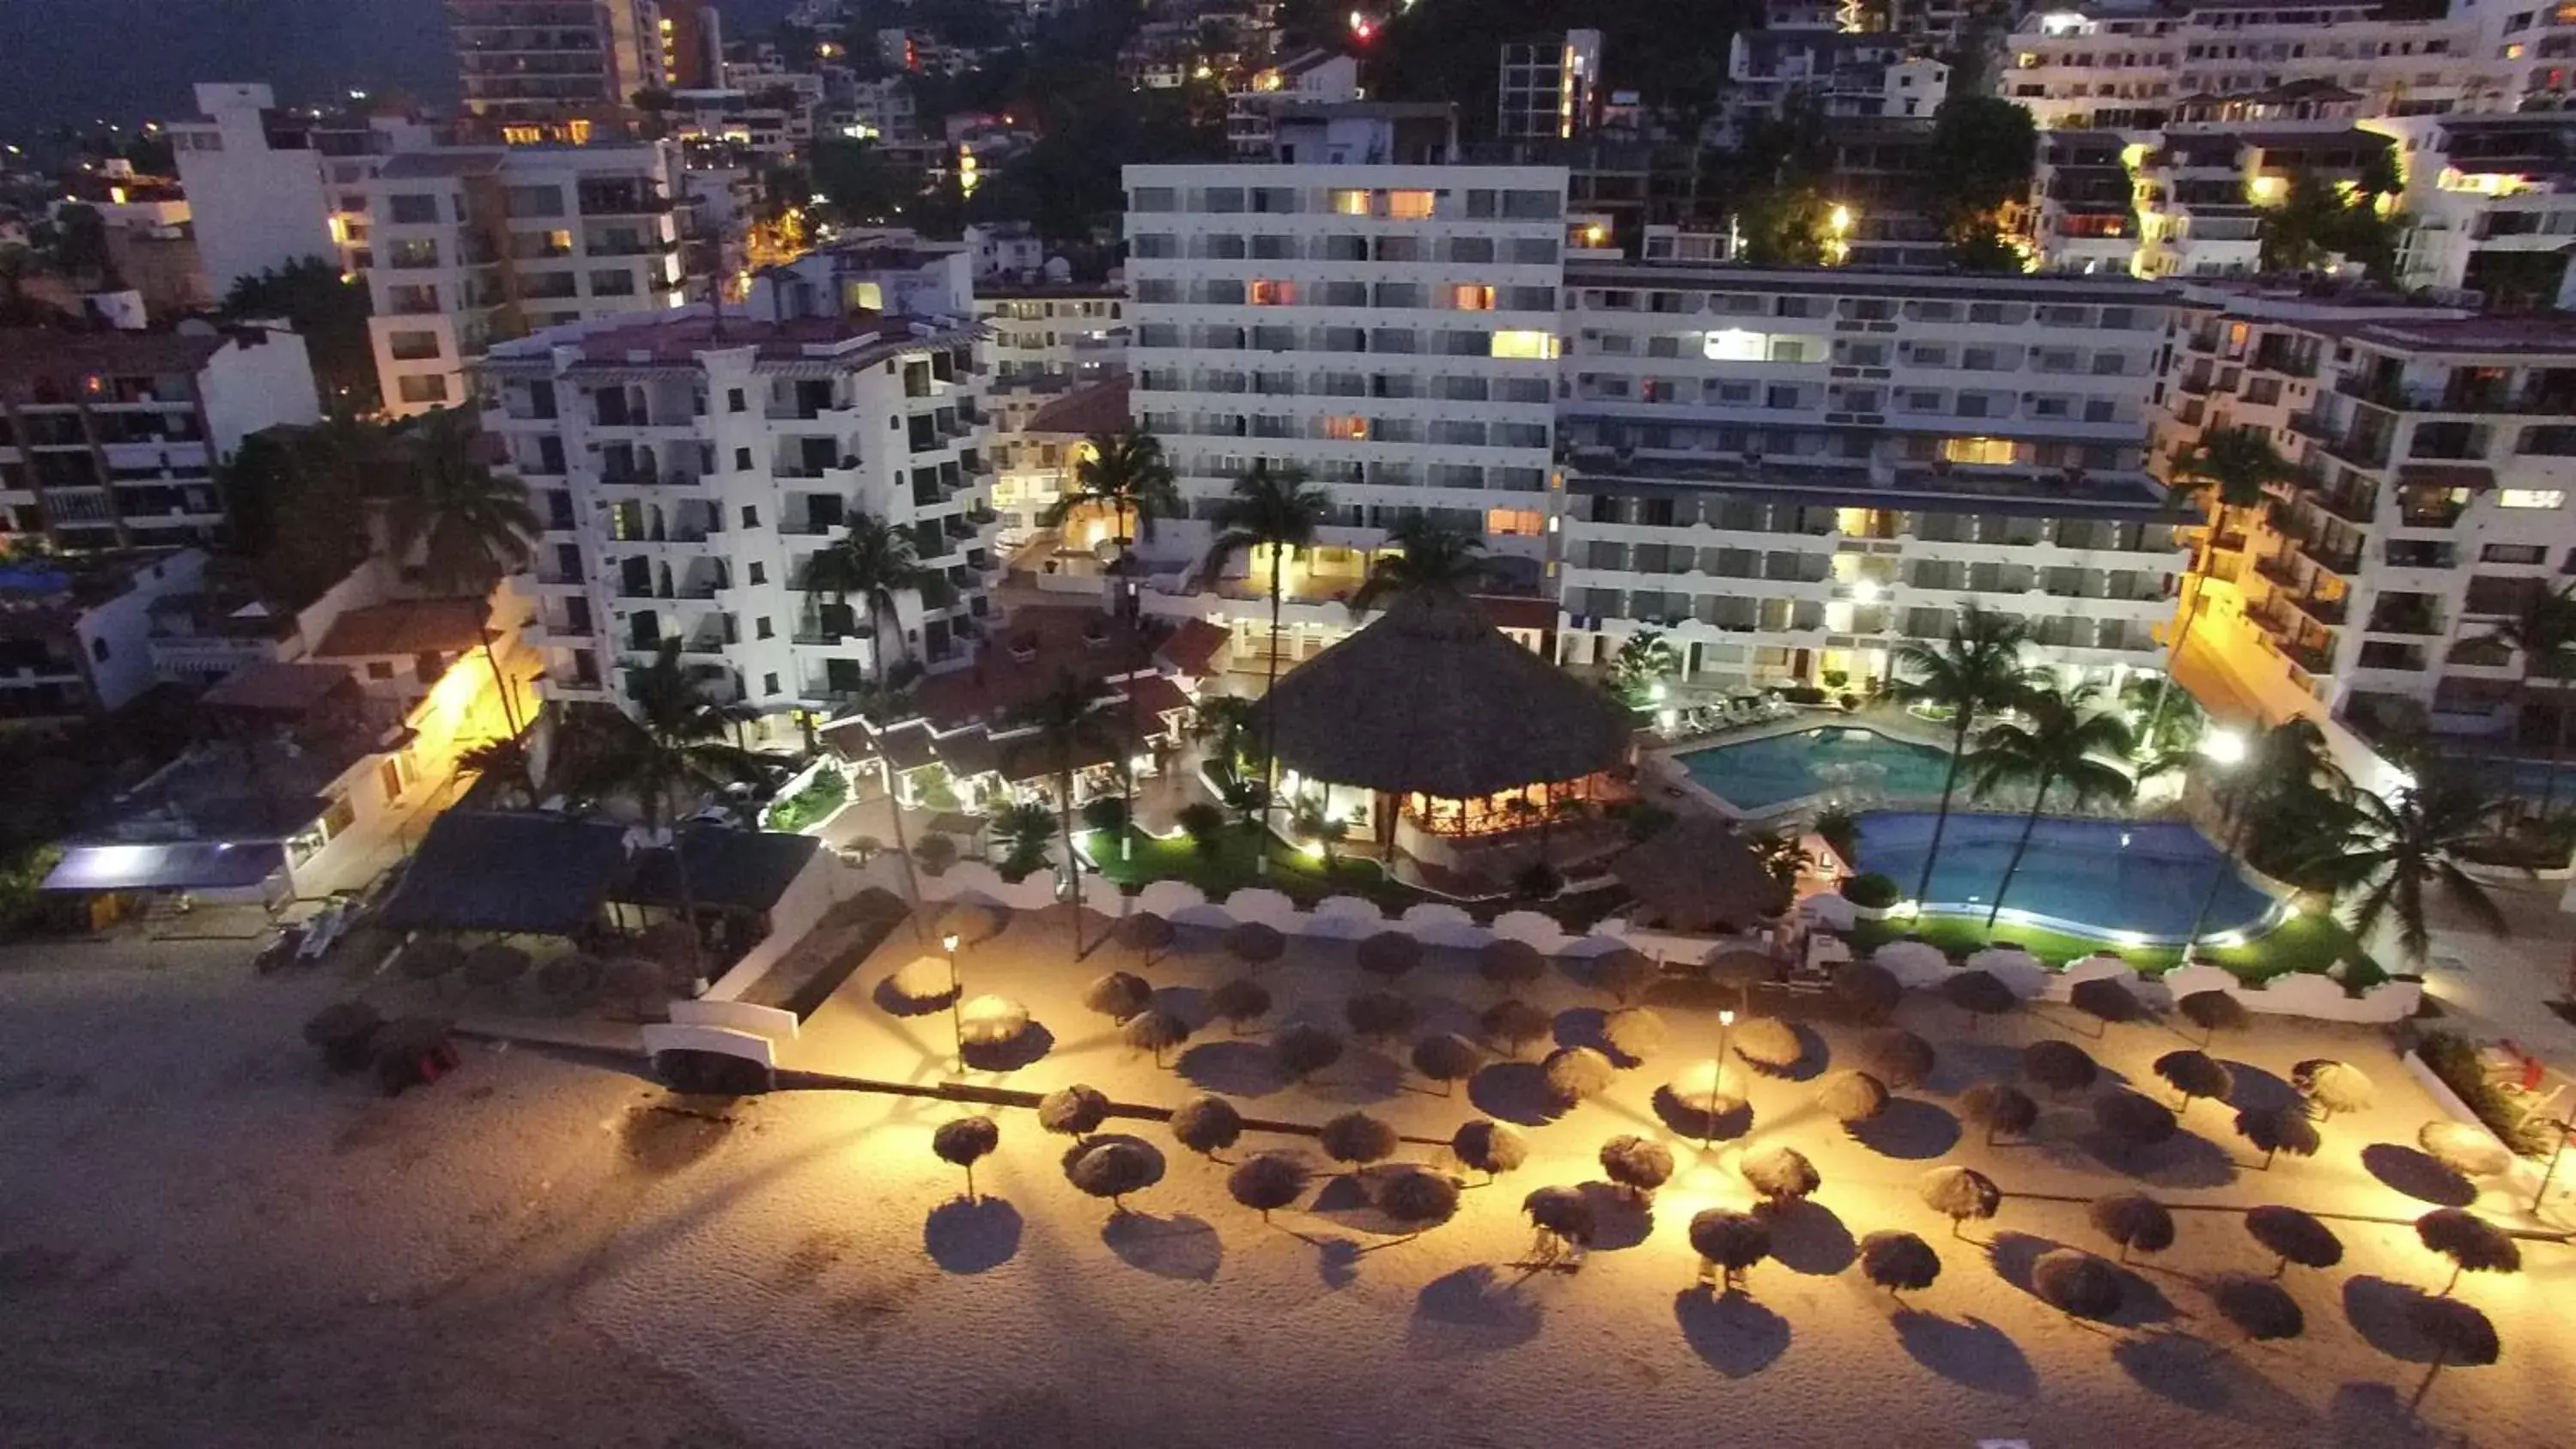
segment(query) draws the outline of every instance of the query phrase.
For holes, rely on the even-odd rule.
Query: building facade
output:
[[[62,724],[117,710],[156,683],[150,644],[152,606],[165,597],[194,590],[202,580],[208,556],[201,550],[183,547],[0,567],[0,729],[37,724]]]
[[[635,118],[633,95],[667,85],[659,14],[654,0],[445,0],[456,51],[463,113],[484,137],[518,144],[554,141],[579,144],[622,137]]]
[[[1598,30],[1578,29],[1503,44],[1500,51],[1496,135],[1500,140],[1569,139],[1590,133],[1599,122],[1602,35]]]

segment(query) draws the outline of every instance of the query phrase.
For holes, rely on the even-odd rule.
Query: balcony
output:
[[[2371,493],[2358,493],[2330,492],[2320,490],[2314,494],[2316,504],[2336,517],[2358,525],[2367,525],[2375,521],[2376,497]]]
[[[2257,575],[2289,591],[2294,591],[2302,587],[2304,582],[2299,570],[2285,553],[2262,556],[2253,566]]]
[[[2366,628],[2369,633],[2423,637],[2441,633],[2439,622],[2429,608],[2383,606],[2373,611]]]
[[[2333,656],[2331,651],[2308,642],[2285,642],[2281,647],[2284,655],[2300,668],[2311,675],[2329,674],[2333,668]]]
[[[2357,573],[2360,565],[2360,549],[2358,545],[2338,547],[2321,544],[2302,542],[2299,546],[2300,553],[2313,563],[2329,572],[2348,578]]]
[[[2289,603],[2320,625],[2339,626],[2347,622],[2349,611],[2349,596],[2338,596],[2331,599],[2312,595],[2292,595]]]

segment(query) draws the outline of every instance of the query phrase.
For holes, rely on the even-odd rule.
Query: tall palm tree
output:
[[[2218,543],[2230,514],[2262,505],[2269,485],[2296,480],[2299,470],[2281,455],[2261,428],[2246,427],[2208,430],[2199,441],[2173,457],[2171,491],[2175,499],[2202,510],[2205,520],[2203,539],[2190,570],[2191,592],[2169,652],[2169,676],[2178,669],[2201,607]],[[2151,742],[2157,736],[2169,689],[2160,693],[2142,736]]]
[[[885,619],[897,615],[896,595],[903,590],[920,589],[939,573],[919,562],[912,532],[868,513],[852,514],[842,535],[812,557],[806,578],[807,589],[832,596],[836,605],[845,606],[853,596],[863,600],[867,610],[875,682],[882,687],[887,674],[882,643]],[[897,643],[908,658],[909,645],[897,626]]]
[[[1285,556],[1291,551],[1310,546],[1318,529],[1330,515],[1331,504],[1325,491],[1307,485],[1301,472],[1292,468],[1272,469],[1266,460],[1258,460],[1234,481],[1229,497],[1220,504],[1214,516],[1216,534],[1202,566],[1203,575],[1212,582],[1233,558],[1265,547],[1270,550],[1268,589],[1270,617],[1264,698],[1275,688],[1280,648]],[[1269,761],[1274,757],[1275,721],[1264,725],[1261,839],[1256,845],[1257,871],[1268,874]]]
[[[1478,535],[1434,521],[1425,514],[1407,514],[1389,529],[1389,543],[1395,551],[1380,554],[1349,604],[1354,613],[1364,613],[1386,600],[1422,593],[1466,594],[1491,577],[1493,562],[1484,556],[1485,541]]]
[[[2508,934],[2508,923],[2485,887],[2461,867],[2462,851],[2489,836],[2506,802],[2481,791],[2465,776],[2444,772],[2428,775],[2388,795],[2356,789],[2346,797],[2347,812],[2341,821],[2324,824],[2312,838],[2309,854],[2315,876],[2332,884],[2349,903],[2347,925],[2365,943],[2384,921],[2394,924],[2400,948],[2420,967],[2429,949],[2429,896],[2436,891],[2496,936]]]
[[[1151,539],[1156,519],[1178,516],[1185,507],[1158,437],[1133,425],[1123,431],[1091,434],[1070,485],[1038,518],[1042,527],[1059,528],[1081,506],[1107,507],[1113,514],[1122,549],[1130,549],[1138,538]]]
[[[476,433],[468,416],[460,410],[439,410],[423,418],[401,447],[403,466],[396,471],[384,510],[390,548],[402,559],[419,550],[424,581],[431,589],[450,594],[487,593],[503,575],[525,564],[541,524],[522,481],[497,473],[476,455]]]
[[[481,740],[459,751],[455,763],[458,769],[471,771],[498,782],[509,794],[533,807],[539,794],[526,742],[516,736],[500,736]]]
[[[1985,924],[1993,929],[2051,792],[2062,783],[2079,803],[2129,800],[2136,784],[2125,766],[2132,747],[2131,731],[2116,712],[2102,707],[2099,684],[2032,688],[2014,703],[2026,720],[2003,719],[1989,726],[1966,763],[1977,773],[1973,792],[1981,798],[2006,781],[2024,783],[2033,789],[2032,803]]]
[[[1113,755],[1127,748],[1123,735],[1101,710],[1114,699],[1097,681],[1064,671],[1045,693],[1017,709],[1010,718],[1014,727],[1036,731],[1055,763],[1066,872],[1074,911],[1076,948],[1080,956],[1081,871],[1074,847],[1074,779],[1078,760],[1086,747],[1108,749]]]
[[[728,740],[735,713],[713,699],[680,663],[680,640],[664,639],[651,665],[635,672],[630,685],[630,713],[598,708],[576,716],[578,736],[570,752],[578,759],[582,786],[594,794],[623,793],[635,801],[648,832],[659,833],[690,798],[732,784],[759,781],[768,771],[762,758]],[[704,975],[694,898],[678,831],[672,832],[671,850],[683,921],[687,922],[691,963]]]
[[[2519,743],[2521,722],[2527,710],[2533,677],[2543,674],[2563,679],[2571,662],[2576,660],[2576,582],[2550,588],[2535,581],[2516,613],[2484,634],[2481,640],[2515,650],[2520,662],[2514,707],[2514,742]],[[2553,714],[2548,773],[2544,785],[2539,814],[2546,817],[2554,800],[2556,777],[2568,732],[2565,717],[2570,702],[2562,688]]]
[[[2189,963],[2218,894],[2244,857],[2259,823],[2276,811],[2293,808],[2304,819],[2318,813],[2293,802],[2321,797],[2338,803],[2350,786],[2347,776],[2332,760],[2322,730],[2311,718],[2293,717],[2262,731],[2250,741],[2244,758],[2228,769],[2225,781],[2213,792],[2221,819],[2229,827],[2221,858],[2196,913],[2183,949],[2183,961]]]
[[[2022,617],[1994,612],[1973,604],[1965,608],[1946,642],[1937,648],[1922,640],[1908,640],[1895,649],[1886,693],[1900,704],[1922,703],[1946,707],[1953,711],[1950,755],[1932,840],[1913,896],[1918,902],[1926,899],[1970,738],[1984,718],[2000,711],[2043,682],[2045,675],[2022,664],[2022,648],[2028,637],[2028,624]]]

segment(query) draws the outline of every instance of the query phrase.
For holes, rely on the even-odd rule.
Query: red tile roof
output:
[[[480,645],[486,613],[484,600],[465,598],[396,601],[345,611],[332,625],[313,655],[317,658],[358,658],[435,652],[454,655]]]
[[[1038,409],[1024,426],[1023,432],[1078,436],[1122,431],[1130,422],[1131,379],[1123,376],[1055,397]]]
[[[1158,658],[1183,674],[1198,677],[1209,673],[1213,661],[1228,645],[1232,634],[1224,627],[1206,619],[1190,619],[1182,624],[1175,634],[1156,651]]]
[[[347,666],[334,664],[261,662],[239,668],[209,689],[199,701],[204,708],[237,710],[247,713],[302,716],[355,680]]]
[[[973,722],[1000,723],[1014,710],[1044,695],[1064,673],[1094,680],[1148,670],[1151,662],[1139,636],[1100,610],[1057,606],[1015,607],[970,670],[930,677],[918,688],[918,706],[937,729],[951,730]],[[1084,632],[1095,620],[1107,626],[1104,640],[1095,644]],[[1033,647],[1033,657],[1024,661],[1012,656],[1021,643]]]

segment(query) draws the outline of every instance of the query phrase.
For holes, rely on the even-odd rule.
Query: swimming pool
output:
[[[2047,918],[2038,923],[2099,932],[2121,931],[2178,942],[2187,932],[2225,857],[2198,830],[2186,823],[2041,818],[2005,902],[2007,922],[2017,916]],[[2020,816],[1952,814],[1927,896],[1932,907],[1962,914],[1991,905],[2023,825]],[[1858,820],[1857,867],[1891,876],[1910,895],[1920,876],[1937,817],[1928,813],[1872,812]],[[2270,913],[2273,898],[2231,870],[2212,905],[2204,929],[2216,932],[2253,925]]]
[[[1676,757],[1693,781],[1740,810],[1759,811],[1843,785],[1881,797],[1937,799],[1949,761],[1944,751],[1900,741],[1863,727],[1828,726],[1736,744],[1719,745],[1688,752]]]

